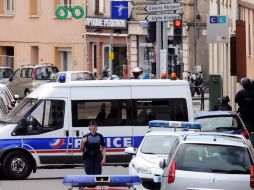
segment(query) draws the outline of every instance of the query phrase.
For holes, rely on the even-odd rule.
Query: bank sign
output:
[[[209,16],[207,20],[207,42],[210,43],[228,43],[229,41],[229,28],[228,17],[223,15],[212,15],[214,16]]]
[[[127,28],[127,24],[126,20],[120,19],[116,19],[100,18],[87,18],[89,17],[85,18],[85,24],[87,28],[106,28],[111,29],[109,28],[114,29],[125,29]]]

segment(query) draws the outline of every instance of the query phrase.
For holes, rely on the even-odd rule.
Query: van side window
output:
[[[132,110],[136,110],[134,112],[134,122],[136,126],[147,126],[149,121],[152,120],[162,120],[183,121],[188,121],[187,104],[185,99],[143,99],[141,100],[134,100],[133,104],[135,108]]]
[[[131,101],[129,100],[106,100],[102,101],[72,101],[72,117],[73,127],[87,127],[89,123],[92,119],[97,121],[99,126],[122,126],[129,125],[132,121],[131,105]]]
[[[15,71],[13,76],[13,80],[16,79],[20,78],[20,69],[19,69]]]
[[[33,135],[40,134],[56,130],[64,127],[64,119],[65,101],[61,100],[45,100],[39,102],[32,111],[25,119],[26,122],[21,125],[25,125],[21,128],[23,128],[22,135]]]

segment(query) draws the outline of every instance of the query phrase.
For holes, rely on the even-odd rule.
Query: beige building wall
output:
[[[246,69],[247,76],[253,80],[254,80],[254,17],[254,1],[248,0],[239,0],[240,12],[240,16],[241,20],[245,21],[246,31],[246,65],[247,71]]]
[[[230,43],[223,43],[217,44],[213,43],[215,44],[209,44],[209,74],[214,74],[221,75],[222,81],[222,89],[223,87],[222,94],[224,96],[229,96],[231,105],[233,110],[237,109],[236,108],[234,98],[238,87],[235,76],[231,76],[230,71]],[[212,15],[227,15],[229,19],[229,35],[234,34],[236,29],[235,25],[235,21],[237,17],[238,12],[238,8],[237,1],[233,1],[211,0],[210,3],[210,9],[209,14]]]
[[[38,15],[30,15],[30,1],[16,0],[14,3],[14,10],[12,14],[0,14],[0,24],[1,28],[0,33],[0,46],[14,46],[14,57],[15,55],[14,67],[16,68],[24,64],[31,64],[31,46],[38,46],[38,63],[54,63],[59,67],[60,65],[57,51],[54,51],[58,48],[70,48],[72,51],[72,63],[71,70],[86,69],[87,67],[84,52],[84,19],[75,19],[70,16],[67,20],[58,20],[55,15],[55,3],[58,4],[61,0],[38,0]],[[79,5],[84,6],[84,0],[72,0],[72,6]]]

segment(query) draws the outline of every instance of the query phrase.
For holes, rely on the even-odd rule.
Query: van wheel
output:
[[[3,172],[7,179],[11,179],[16,180],[26,179],[31,173],[32,169],[32,161],[30,156],[22,151],[18,150],[11,152],[4,158],[2,168]]]
[[[145,182],[142,182],[142,186],[146,188],[146,189],[155,190],[159,190],[160,188],[160,183]]]
[[[0,167],[0,180],[3,180],[7,178],[5,176],[2,169]]]

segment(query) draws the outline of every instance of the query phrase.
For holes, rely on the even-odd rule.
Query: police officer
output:
[[[230,101],[228,96],[224,96],[220,99],[220,103],[217,105],[216,109],[217,108],[216,110],[227,111],[231,111],[232,109],[232,107],[227,103]]]
[[[245,124],[246,124],[249,131],[250,132],[254,132],[254,95],[252,90],[251,89],[251,81],[247,77],[243,77],[240,82],[243,87],[243,89],[237,92],[236,96],[235,97],[235,101],[238,105],[239,107],[238,111]]]
[[[83,138],[81,142],[80,150],[83,152],[84,164],[84,168],[87,175],[94,175],[101,174],[102,172],[102,165],[105,164],[106,158],[106,153],[105,144],[103,136],[99,133],[97,133],[97,125],[96,121],[92,121],[89,123],[89,127],[90,133],[86,134]]]

